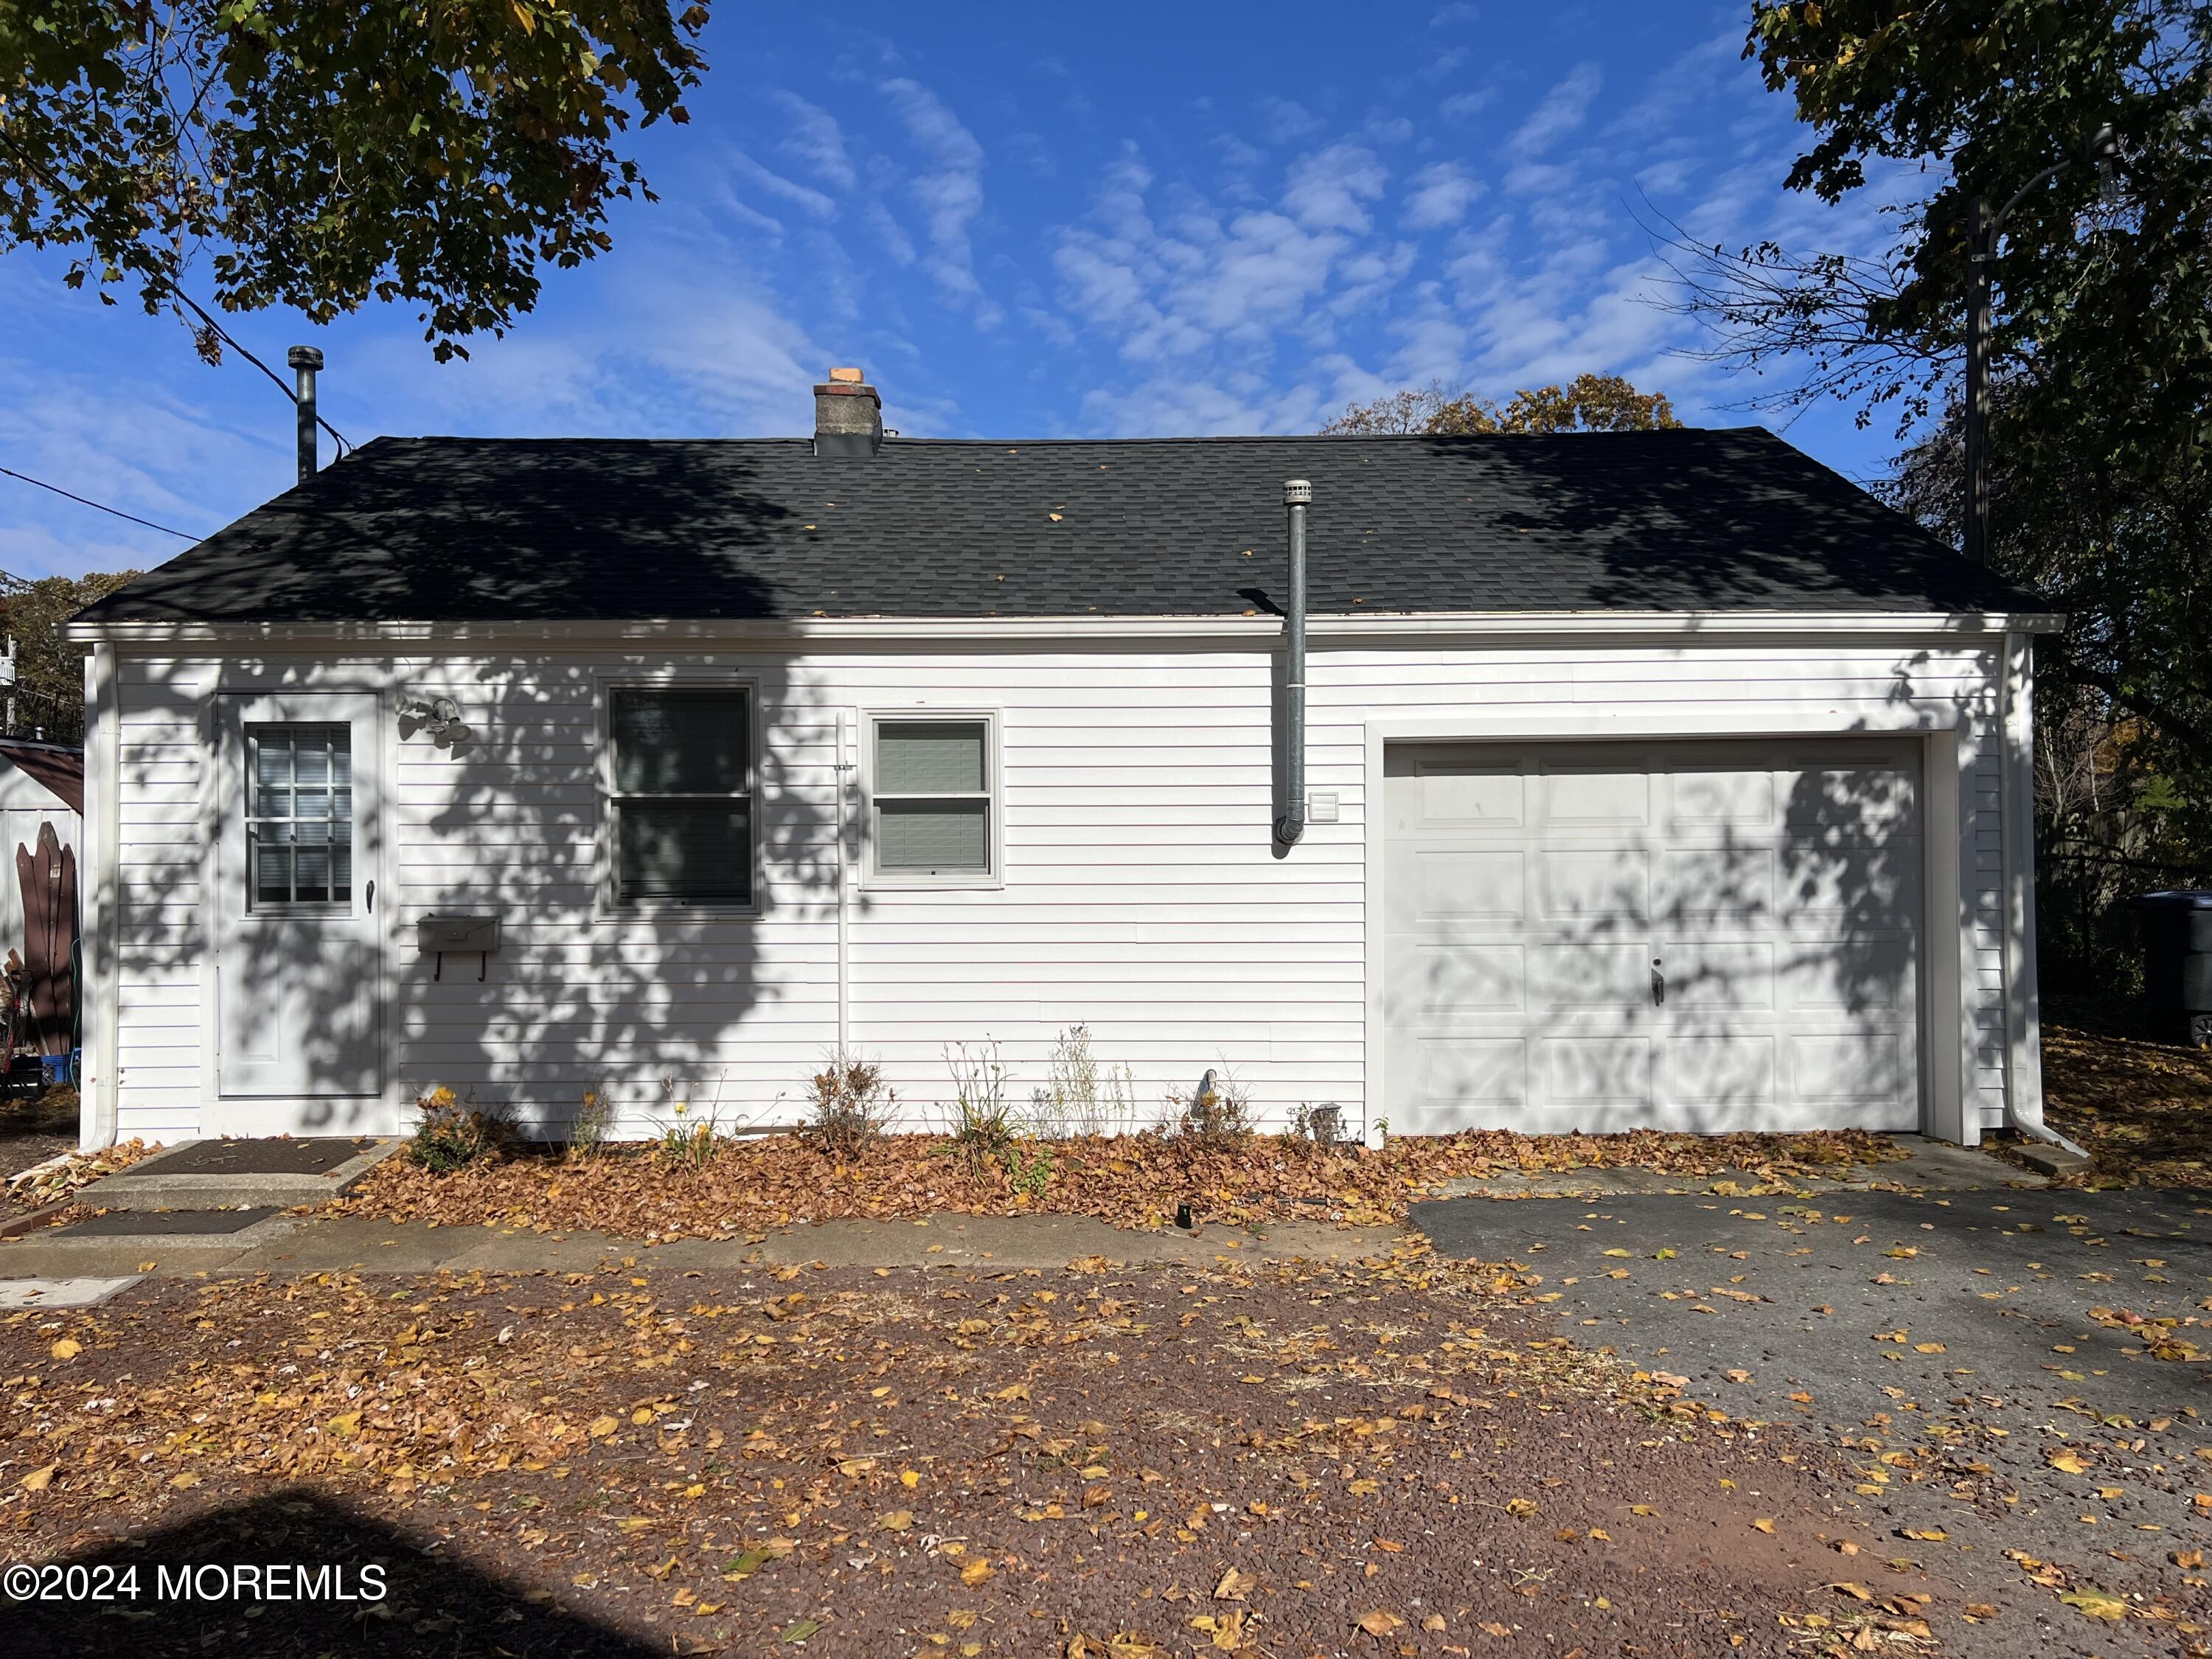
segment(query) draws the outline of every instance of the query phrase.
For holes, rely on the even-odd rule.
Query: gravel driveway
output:
[[[1565,1332],[1646,1368],[1687,1377],[1691,1392],[1739,1418],[1785,1423],[1850,1451],[1862,1480],[1849,1495],[1892,1558],[1838,1560],[1837,1580],[1879,1589],[1885,1573],[1917,1564],[1978,1613],[1960,1650],[1974,1654],[2208,1654],[2212,1613],[2202,1553],[2212,1544],[2212,1211],[2201,1194],[1990,1190],[1922,1196],[1870,1192],[1751,1198],[1644,1194],[1596,1199],[1455,1200],[1417,1206],[1412,1218],[1444,1254],[1522,1262],[1538,1274]]]

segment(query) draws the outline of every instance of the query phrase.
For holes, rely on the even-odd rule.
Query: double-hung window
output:
[[[880,885],[970,885],[995,880],[998,866],[993,720],[988,716],[886,716],[873,719],[871,813],[872,877]]]
[[[627,907],[686,906],[750,908],[755,897],[755,832],[752,692],[742,685],[617,687],[609,691],[609,804],[611,879],[616,903]]]

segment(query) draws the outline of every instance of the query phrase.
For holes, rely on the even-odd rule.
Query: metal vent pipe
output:
[[[1275,823],[1275,839],[1286,848],[1301,840],[1306,823],[1305,758],[1306,741],[1306,514],[1312,499],[1312,485],[1305,479],[1285,480],[1283,495],[1288,514],[1289,587],[1285,625],[1286,640],[1285,811]]]
[[[295,345],[288,349],[287,362],[295,372],[295,392],[298,468],[299,481],[304,483],[313,477],[318,466],[316,374],[325,365],[322,350],[311,346]]]

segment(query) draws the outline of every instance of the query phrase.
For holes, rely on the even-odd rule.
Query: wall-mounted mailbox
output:
[[[433,979],[442,979],[442,956],[448,952],[479,954],[479,981],[487,976],[489,955],[500,948],[501,919],[495,915],[425,915],[417,921],[418,948],[423,954],[434,954],[437,959]]]

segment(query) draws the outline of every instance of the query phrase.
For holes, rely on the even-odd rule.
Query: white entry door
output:
[[[1908,739],[1772,739],[1705,743],[1393,745],[1386,751],[1385,1093],[1391,1127],[1407,1133],[1498,1127],[1533,1132],[1919,1127],[1917,948],[1923,851],[1917,745]]]
[[[358,1133],[377,1127],[383,1088],[380,980],[375,916],[378,722],[375,698],[366,694],[290,693],[219,696],[216,968],[219,1109],[209,1115],[211,1133],[241,1134]]]

